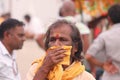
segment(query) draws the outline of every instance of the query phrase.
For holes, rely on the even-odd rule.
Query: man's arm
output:
[[[50,68],[46,66],[41,66],[43,67],[40,67],[33,79],[34,80],[47,80],[47,76],[50,70]]]
[[[93,64],[102,68],[103,67],[103,63],[100,62],[95,58],[91,55],[90,54],[86,54],[85,57],[91,65],[92,64]]]
[[[65,52],[67,51],[62,48],[56,48],[58,49],[48,50],[47,49],[47,54],[43,61],[43,64],[42,65],[38,70],[33,79],[34,80],[47,80],[47,77],[51,69],[52,70],[53,69],[55,65],[64,60],[62,59],[67,55],[63,54],[60,54]]]
[[[118,68],[113,64],[112,65],[112,61],[108,60],[107,61],[103,63],[99,61],[91,55],[90,54],[86,54],[85,57],[88,61],[89,63],[100,67],[102,68],[111,74],[116,74],[114,73],[118,72]]]

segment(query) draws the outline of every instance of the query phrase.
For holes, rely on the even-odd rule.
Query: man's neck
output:
[[[7,44],[4,40],[1,40],[1,41],[5,47],[8,51],[10,55],[12,55],[12,51],[13,51]]]
[[[63,69],[64,70],[69,66],[67,65],[62,65]]]

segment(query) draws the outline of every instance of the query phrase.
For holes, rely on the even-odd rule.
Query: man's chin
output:
[[[20,46],[15,49],[19,50],[17,49],[22,49],[22,46]]]

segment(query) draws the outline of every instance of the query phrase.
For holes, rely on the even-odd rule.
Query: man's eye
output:
[[[62,38],[60,38],[60,41],[68,41],[66,39]]]
[[[19,38],[20,37],[26,36],[23,34],[18,34]]]
[[[55,41],[55,38],[51,38],[50,41]]]

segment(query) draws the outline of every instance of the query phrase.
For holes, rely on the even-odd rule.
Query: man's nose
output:
[[[54,44],[54,46],[61,46],[62,45],[61,41],[57,39]]]

